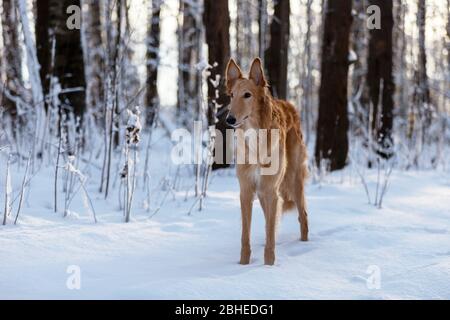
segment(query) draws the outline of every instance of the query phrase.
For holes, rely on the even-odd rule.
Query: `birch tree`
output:
[[[4,77],[3,81],[4,87],[8,92],[8,94],[2,94],[4,108],[5,106],[14,118],[17,114],[15,102],[7,96],[16,96],[21,95],[21,91],[23,87],[21,52],[19,41],[18,18],[16,4],[15,0],[3,0],[2,4],[1,21],[2,26],[3,48],[1,56],[1,61]]]
[[[201,83],[201,76],[196,70],[196,65],[199,61],[200,54],[199,49],[201,41],[200,32],[202,20],[198,13],[203,4],[198,0],[189,1],[185,0],[180,0],[179,8],[181,17],[178,32],[178,37],[179,61],[178,66],[179,70],[178,83],[178,103],[177,101],[178,117],[182,123],[187,124],[188,115],[198,117],[199,103],[199,98],[197,94],[198,88]]]

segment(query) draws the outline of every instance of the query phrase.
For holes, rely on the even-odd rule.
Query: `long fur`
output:
[[[242,123],[242,129],[267,129],[269,145],[275,143],[279,144],[280,165],[276,174],[269,176],[259,175],[262,164],[237,164],[237,174],[240,185],[240,193],[242,220],[242,233],[241,264],[248,264],[250,260],[250,230],[253,198],[257,195],[263,208],[266,221],[266,229],[265,264],[274,265],[275,257],[275,239],[276,225],[281,214],[286,211],[297,207],[302,241],[308,241],[308,223],[304,191],[304,185],[308,174],[306,162],[307,155],[300,124],[300,118],[294,106],[286,101],[274,99],[269,92],[267,81],[265,78],[260,59],[256,58],[253,63],[248,78],[245,78],[234,60],[230,60],[227,67],[227,90],[231,97],[230,110],[230,116],[234,117],[237,123]],[[270,132],[273,128],[279,130],[279,142],[270,141]],[[245,93],[251,93],[251,98],[244,98]]]

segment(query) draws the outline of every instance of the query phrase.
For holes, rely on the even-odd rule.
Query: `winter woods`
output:
[[[180,175],[191,174],[195,197],[205,197],[212,170],[230,167],[226,161],[233,153],[233,141],[226,136],[227,125],[225,121],[229,100],[224,85],[226,64],[233,56],[246,68],[255,56],[261,56],[273,97],[291,100],[298,109],[310,155],[309,164],[316,177],[325,172],[356,166],[361,170],[374,167],[387,172],[392,169],[448,168],[447,154],[450,143],[449,103],[450,51],[450,24],[448,4],[430,0],[351,1],[279,0],[150,0],[54,1],[1,0],[0,160],[2,172],[8,172],[1,186],[22,180],[10,172],[27,170],[22,187],[1,189],[6,200],[4,222],[11,216],[11,199],[18,195],[25,200],[30,180],[42,170],[52,168],[52,206],[56,212],[70,213],[71,199],[78,194],[94,200],[99,194],[110,201],[117,200],[127,222],[132,216],[132,208],[144,207],[152,213],[180,188]],[[208,152],[199,156],[205,163],[178,168],[171,163],[171,174],[160,181],[153,181],[151,162],[157,155],[151,150],[159,131],[169,138],[174,130],[182,128],[194,135],[193,121],[200,121],[201,143]],[[130,118],[139,125],[140,143],[130,138]],[[155,194],[160,188],[166,193],[155,202]],[[224,159],[212,161],[219,148]],[[93,212],[95,200],[88,207]]]

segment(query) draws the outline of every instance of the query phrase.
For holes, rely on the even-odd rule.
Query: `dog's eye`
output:
[[[232,92],[230,95],[231,98],[234,98],[234,94]]]
[[[244,94],[244,98],[246,98],[246,99],[251,97],[251,93],[248,92]]]

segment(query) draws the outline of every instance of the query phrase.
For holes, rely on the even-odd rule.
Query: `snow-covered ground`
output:
[[[276,266],[270,267],[263,265],[264,237],[264,219],[259,203],[255,201],[252,230],[252,260],[249,266],[238,265],[240,249],[240,229],[239,188],[233,169],[214,173],[203,211],[192,210],[191,215],[187,214],[195,199],[182,188],[173,194],[162,190],[153,192],[153,209],[148,212],[142,207],[142,198],[136,198],[130,224],[124,223],[122,212],[118,210],[117,189],[112,192],[107,202],[98,193],[98,181],[88,184],[99,222],[95,224],[80,199],[76,198],[71,208],[72,214],[66,218],[53,212],[53,169],[49,168],[40,171],[32,181],[29,195],[17,225],[0,226],[0,299],[52,298],[173,299],[396,299],[414,298],[450,299],[450,174],[430,171],[394,171],[390,180],[390,185],[381,210],[369,205],[357,174],[349,169],[325,177],[321,183],[308,183],[307,194],[310,223],[310,242],[299,242],[299,227],[295,213],[283,216],[278,232]],[[155,191],[163,176],[174,176],[174,167],[169,164],[168,152],[164,152],[165,139],[155,139],[160,141],[154,148],[152,167]],[[67,280],[79,269],[81,289],[68,289]],[[373,171],[365,174],[373,192],[377,174]],[[13,184],[17,190],[21,177],[13,167]],[[184,173],[180,175],[187,185],[193,184],[193,178]],[[97,176],[98,168],[91,166],[92,176]],[[0,181],[5,181],[2,171]],[[2,184],[0,194],[5,194]],[[161,210],[154,210],[161,203]]]

